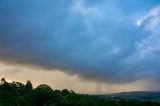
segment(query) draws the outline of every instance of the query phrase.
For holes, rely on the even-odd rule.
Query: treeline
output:
[[[77,94],[73,91],[70,91],[66,89],[62,90],[63,91],[58,90],[54,90],[49,86],[45,84],[42,84],[38,86],[34,89],[31,82],[29,81],[26,82],[26,84],[24,84],[20,82],[14,82],[14,81],[11,83],[7,82],[4,78],[1,79],[0,88],[0,106],[160,106],[160,104],[155,102],[147,101],[130,100],[120,99],[119,100],[115,99],[110,99],[100,98],[95,96],[87,95]]]

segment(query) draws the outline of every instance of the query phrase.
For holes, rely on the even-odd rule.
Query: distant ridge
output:
[[[115,96],[113,95],[118,96],[147,96],[156,95],[160,95],[160,91],[134,91],[130,92],[123,92],[110,94],[106,94],[109,96]]]
[[[160,101],[160,91],[134,91],[130,92],[125,92],[117,93],[102,95],[98,95],[101,97],[115,99],[131,99],[146,100],[151,100]]]

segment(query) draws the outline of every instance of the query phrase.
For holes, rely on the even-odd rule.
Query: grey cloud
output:
[[[9,61],[13,61],[25,64],[31,64],[42,67],[51,69],[56,68],[60,69],[68,73],[77,74],[86,79],[106,81],[110,83],[124,83],[140,79],[141,72],[143,76],[147,72],[143,69],[152,69],[150,65],[149,66],[151,60],[155,63],[159,63],[153,59],[148,59],[138,62],[141,67],[146,67],[141,69],[135,68],[136,64],[131,62],[136,62],[140,59],[133,59],[139,56],[139,54],[135,54],[136,50],[135,43],[141,41],[146,38],[151,32],[145,30],[134,25],[132,16],[134,15],[137,17],[136,10],[141,12],[142,8],[133,10],[137,4],[142,4],[137,1],[132,6],[132,8],[125,11],[128,2],[117,2],[119,4],[109,6],[117,1],[109,0],[109,4],[103,0],[99,3],[96,1],[91,4],[90,1],[86,2],[82,4],[83,11],[73,11],[73,6],[76,1],[67,1],[49,0],[45,1],[41,0],[37,2],[38,1],[33,0],[15,1],[10,1],[2,0],[0,4],[0,18],[0,57],[1,59],[5,58]],[[89,14],[89,17],[87,12],[91,12],[92,11],[100,12],[97,14]],[[146,4],[146,9],[150,8],[154,6],[154,4],[150,5]],[[156,68],[153,72],[153,77],[157,72]],[[86,16],[85,16],[79,12],[86,12]],[[119,7],[123,7],[122,10],[118,11]],[[129,16],[127,11],[131,12]],[[104,6],[105,3],[108,7]],[[123,3],[126,5],[121,5]]]

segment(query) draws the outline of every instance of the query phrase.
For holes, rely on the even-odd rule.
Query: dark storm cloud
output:
[[[147,42],[151,39],[160,39],[151,36],[156,36],[157,32],[146,29],[145,25],[150,25],[150,21],[142,18],[141,23],[145,22],[143,27],[135,25],[137,20],[145,15],[152,8],[156,8],[159,4],[159,0],[151,1],[153,0],[139,1],[137,0],[133,1],[121,0],[123,1],[109,0],[108,1],[102,0],[97,2],[96,0],[70,0],[68,1],[52,0],[43,1],[45,0],[25,0],[21,1],[15,0],[0,0],[0,57],[2,61],[5,60],[17,63],[30,64],[51,69],[58,68],[68,73],[80,75],[83,78],[118,83],[134,81],[138,79],[145,78],[146,75],[152,79],[158,79],[156,76],[159,72],[160,67],[158,65],[159,61],[155,59],[159,57],[159,52],[155,50],[153,51],[157,53],[148,52],[154,56],[146,56],[141,48],[143,45],[145,50],[149,49],[144,45],[153,45],[152,42],[145,44]],[[141,58],[141,54],[146,57]],[[155,17],[159,18],[157,14]],[[158,42],[158,46],[160,46]]]

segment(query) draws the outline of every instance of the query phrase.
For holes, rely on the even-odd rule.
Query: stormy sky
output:
[[[71,75],[75,75],[84,80],[101,82],[111,84],[126,84],[136,82],[136,81],[147,80],[149,85],[155,82],[155,87],[160,86],[159,82],[160,80],[159,76],[160,72],[160,0],[37,0],[0,0],[0,62],[7,65],[29,67],[36,71],[36,75],[40,73],[38,69],[48,70],[52,71],[57,70]],[[16,70],[12,72],[16,73]],[[156,90],[160,90],[158,87]],[[150,90],[152,90],[151,86]]]

